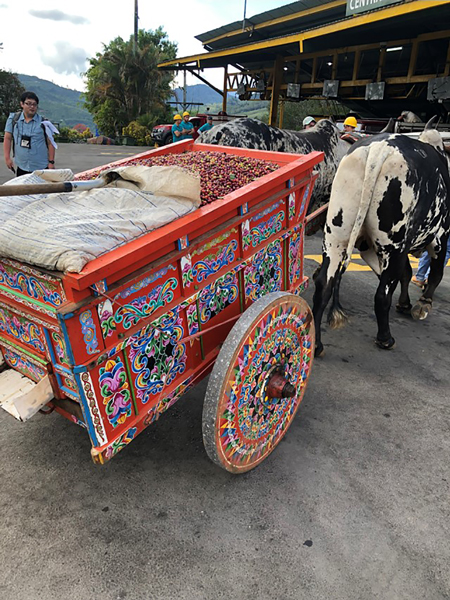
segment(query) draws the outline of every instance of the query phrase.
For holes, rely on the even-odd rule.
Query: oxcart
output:
[[[231,472],[240,473],[257,466],[278,444],[295,416],[310,376],[314,347],[314,329],[311,311],[301,295],[308,282],[303,271],[303,242],[307,208],[315,178],[314,167],[323,157],[317,152],[304,156],[201,145],[188,141],[144,153],[137,159],[172,154],[214,152],[260,159],[278,164],[278,169],[192,213],[113,250],[88,263],[79,274],[48,271],[7,259],[0,260],[0,346],[7,369],[1,376],[15,393],[3,395],[3,407],[23,421],[35,413],[56,411],[86,429],[92,444],[92,459],[101,464],[114,456],[212,370],[204,402],[203,435],[207,453],[214,462]],[[19,372],[23,378],[19,386],[12,380]]]

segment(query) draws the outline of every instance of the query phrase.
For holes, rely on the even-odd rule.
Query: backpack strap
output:
[[[15,155],[15,148],[14,133],[14,129],[17,124],[18,120],[19,120],[22,113],[22,111],[17,111],[14,115],[12,122],[12,152],[13,158]]]

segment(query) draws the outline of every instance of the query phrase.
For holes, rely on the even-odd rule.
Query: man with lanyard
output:
[[[190,113],[187,111],[185,111],[182,116],[183,116],[183,120],[181,124],[181,125],[183,129],[183,133],[181,137],[182,140],[191,139],[193,139],[194,128],[192,123],[189,121]]]
[[[198,129],[198,130],[200,133],[211,130],[213,126],[212,122],[213,120],[213,119],[211,115],[208,115],[207,118],[207,122]]]
[[[17,168],[17,177],[40,169],[54,169],[55,148],[51,143],[47,143],[46,135],[42,124],[43,118],[37,113],[39,100],[35,93],[28,91],[22,94],[20,104],[23,111],[17,118],[14,112],[10,114],[5,127],[5,131],[3,148],[5,162],[8,168],[14,172],[14,162]],[[11,147],[13,151],[14,161],[11,156]]]
[[[182,140],[183,129],[181,125],[182,119],[182,117],[178,114],[177,113],[174,117],[175,122],[171,129],[172,131],[172,143],[174,143]]]

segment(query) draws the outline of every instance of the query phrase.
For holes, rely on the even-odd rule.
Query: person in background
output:
[[[316,124],[316,120],[311,116],[306,116],[303,120],[303,128],[306,129],[313,128]]]
[[[36,170],[47,169],[54,169],[56,145],[52,136],[48,137],[44,123],[56,130],[50,122],[43,119],[38,113],[39,97],[33,92],[27,91],[22,94],[20,104],[22,109],[21,113],[11,113],[6,121],[3,147],[5,164],[8,168],[15,173],[14,163],[17,168],[17,176],[27,174]]]
[[[211,115],[208,115],[207,118],[207,122],[198,129],[198,130],[200,133],[211,130],[213,126],[213,119]]]
[[[344,132],[350,133],[354,133],[358,124],[356,119],[354,116],[350,116],[345,119],[343,128]]]
[[[358,124],[357,119],[353,116],[348,116],[344,122],[343,131],[340,138],[351,144],[356,142],[361,139],[361,134],[356,131]]]
[[[193,139],[194,129],[193,124],[189,121],[190,115],[189,111],[184,111],[182,117],[183,115],[183,119],[181,125],[183,129],[183,133],[181,139],[185,140],[188,139]]]
[[[172,143],[174,143],[182,140],[183,130],[183,129],[181,125],[182,121],[182,117],[178,114],[177,113],[174,117],[175,124],[172,127]]]
[[[422,288],[428,283],[428,277],[430,270],[431,258],[428,252],[424,251],[419,260],[418,269],[416,273],[411,280],[414,284]],[[448,239],[446,255],[444,266],[446,266],[448,261],[450,257],[450,238]]]

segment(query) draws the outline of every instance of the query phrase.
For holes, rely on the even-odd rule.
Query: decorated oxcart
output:
[[[14,397],[2,400],[5,408],[23,421],[36,412],[57,412],[86,429],[91,441],[93,461],[101,464],[113,457],[166,411],[191,387],[212,371],[204,401],[203,436],[207,453],[216,463],[231,472],[244,472],[258,465],[278,444],[295,416],[309,379],[314,349],[314,328],[310,309],[300,295],[308,283],[303,271],[303,240],[307,208],[315,178],[314,167],[323,157],[317,152],[305,156],[202,145],[186,141],[136,156],[138,160],[171,155],[181,158],[189,152],[201,162],[203,153],[258,159],[274,165],[271,172],[192,213],[110,251],[87,264],[79,274],[47,271],[8,259],[0,259],[0,346],[7,369],[1,376],[0,383],[17,372],[26,377]],[[219,185],[217,173],[210,172],[211,185]]]

